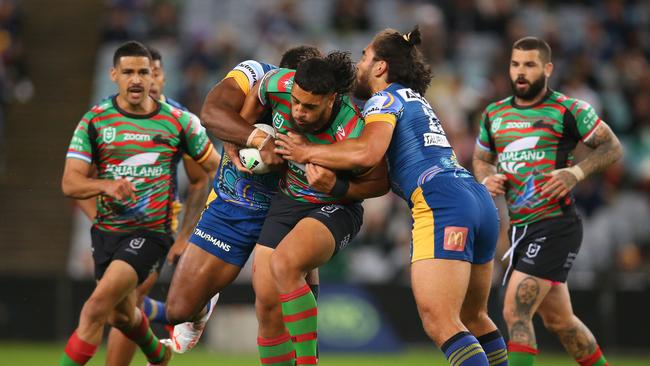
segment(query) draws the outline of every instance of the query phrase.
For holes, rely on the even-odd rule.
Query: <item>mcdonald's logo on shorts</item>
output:
[[[467,227],[446,226],[444,232],[444,250],[457,251],[464,251],[467,239],[468,229]]]

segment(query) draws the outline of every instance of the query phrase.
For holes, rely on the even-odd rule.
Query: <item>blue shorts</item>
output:
[[[228,263],[241,267],[245,264],[255,246],[265,219],[266,211],[252,210],[226,202],[219,198],[215,198],[203,212],[201,217],[190,238],[190,242]]]
[[[413,219],[413,224],[411,254],[411,261],[436,258],[443,259],[463,260],[475,264],[485,264],[494,258],[499,231],[499,220],[496,207],[487,189],[472,178],[442,177],[434,178],[417,188],[411,196],[411,207]]]

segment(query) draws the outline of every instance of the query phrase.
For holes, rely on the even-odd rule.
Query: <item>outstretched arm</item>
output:
[[[384,157],[390,143],[393,131],[393,125],[389,122],[376,121],[365,126],[358,138],[348,139],[331,144],[317,144],[309,143],[303,136],[291,133],[286,136],[278,135],[275,152],[282,155],[285,159],[303,163],[309,162],[335,170],[369,169],[379,164]]]

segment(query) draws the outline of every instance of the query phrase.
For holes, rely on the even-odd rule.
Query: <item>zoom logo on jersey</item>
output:
[[[151,141],[152,139],[151,135],[143,134],[125,133],[123,139],[123,141],[137,141],[141,142],[146,141]]]
[[[194,234],[195,235],[211,243],[221,249],[227,252],[231,251],[231,247],[230,245],[225,243],[209,234],[204,232],[200,229],[195,227]]]

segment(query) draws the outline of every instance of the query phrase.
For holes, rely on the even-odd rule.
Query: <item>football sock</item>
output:
[[[489,363],[485,353],[478,341],[471,333],[463,331],[458,333],[445,342],[441,347],[441,348],[451,366],[489,366]]]
[[[316,301],[308,285],[306,285],[289,293],[280,295],[280,299],[282,303],[282,311],[285,324],[291,335],[296,352],[296,365],[304,365],[317,364],[317,306]]]
[[[599,346],[593,354],[581,359],[575,359],[581,366],[608,366],[608,363],[603,354]]]
[[[509,353],[508,357],[509,365],[512,366],[532,366],[534,363],[536,355],[539,353],[537,349],[529,346],[510,342],[508,344],[508,349]]]
[[[495,331],[488,333],[477,338],[488,359],[490,366],[507,366],[508,364],[507,346],[499,330],[495,330]]]
[[[78,366],[85,365],[95,353],[98,347],[99,346],[91,344],[80,339],[75,331],[69,339],[67,343],[59,364],[61,366]]]
[[[141,311],[142,316],[139,324],[126,331],[121,331],[124,335],[138,345],[143,352],[150,363],[156,364],[161,362],[165,355],[166,346],[160,342],[160,341],[154,334],[149,326],[149,323],[145,314]]]
[[[166,316],[166,307],[165,303],[151,298],[147,296],[145,296],[142,309],[149,321],[161,324],[170,324]]]
[[[280,336],[272,338],[264,338],[258,337],[257,341],[261,364],[263,365],[278,366],[293,366],[295,362],[295,350],[289,334],[287,333]]]

